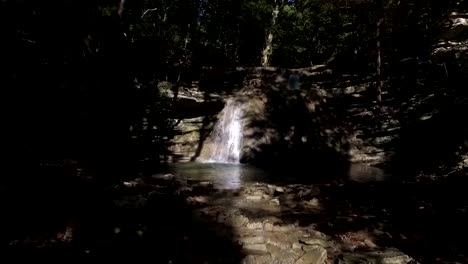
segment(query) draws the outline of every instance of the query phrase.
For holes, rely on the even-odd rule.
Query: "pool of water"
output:
[[[201,181],[208,181],[213,183],[217,189],[235,189],[240,188],[243,183],[254,183],[263,181],[267,179],[267,172],[253,166],[240,164],[207,163],[202,163],[190,162],[188,163],[174,163],[169,165],[168,170],[170,173],[188,180]]]
[[[207,163],[190,162],[186,163],[177,163],[169,164],[168,172],[187,180],[200,181],[208,181],[213,183],[217,189],[236,189],[242,187],[243,184],[272,181],[276,183],[303,183],[305,179],[312,179],[319,174],[323,174],[323,172],[314,172],[312,167],[307,171],[303,171],[299,173],[289,173],[283,172],[280,176],[273,172],[268,172],[256,167],[249,165],[239,164]],[[344,175],[339,176],[333,175],[327,175],[330,181],[339,177],[354,182],[366,183],[373,182],[383,182],[389,180],[390,176],[384,171],[378,168],[360,164],[352,164]]]

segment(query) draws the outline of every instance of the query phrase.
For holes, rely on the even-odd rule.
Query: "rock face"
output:
[[[174,162],[185,161],[190,161],[191,158],[196,156],[197,151],[200,140],[200,137],[203,131],[203,117],[195,117],[197,118],[184,119],[179,122],[175,128],[175,135],[168,149],[171,154],[170,161]]]
[[[231,93],[243,106],[243,133],[241,163],[274,164],[278,161],[304,163],[313,161],[317,164],[327,163],[336,165],[343,161],[362,162],[374,164],[385,162],[392,153],[386,147],[398,138],[392,133],[380,133],[392,135],[380,136],[366,135],[368,123],[374,114],[365,107],[355,108],[361,96],[369,91],[370,83],[355,84],[350,80],[348,85],[336,84],[336,87],[323,89],[316,79],[331,77],[321,66],[314,69],[293,69],[285,70],[261,68],[247,69],[238,69],[239,75],[245,76],[239,88]],[[215,99],[211,94],[205,99],[195,83],[189,94],[180,93],[174,111],[174,119],[180,121],[175,130],[176,134],[169,148],[171,155],[170,161],[186,161],[202,156],[211,149],[211,134],[217,116],[223,108],[223,100],[228,99],[219,97]],[[393,131],[399,129],[398,119],[392,117],[392,109],[383,109],[390,114],[384,123],[378,125],[384,131]],[[343,110],[342,116],[353,116],[352,123],[339,119],[335,110],[339,108]],[[290,83],[291,78],[302,84],[300,89]],[[362,140],[369,136],[373,140]],[[284,151],[276,151],[282,147]]]

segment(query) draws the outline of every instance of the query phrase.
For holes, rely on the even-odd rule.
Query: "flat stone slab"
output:
[[[388,249],[386,250],[380,250],[365,252],[361,252],[345,253],[342,258],[339,262],[339,264],[406,264],[410,262],[411,258],[407,255],[395,249]]]
[[[316,247],[308,251],[301,257],[297,260],[295,264],[324,264],[327,258],[327,251],[323,248],[319,246]]]
[[[243,250],[248,253],[253,254],[264,254],[268,252],[267,249],[266,244],[244,244],[243,246]]]

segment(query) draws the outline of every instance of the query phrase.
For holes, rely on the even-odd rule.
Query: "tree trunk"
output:
[[[380,18],[377,23],[377,28],[376,37],[377,41],[376,46],[377,51],[376,72],[377,77],[376,84],[376,92],[377,96],[376,99],[379,104],[382,100],[382,87],[381,66],[382,63],[381,58],[381,27],[383,22],[383,18]]]
[[[271,25],[270,29],[267,32],[266,37],[265,46],[262,52],[261,61],[261,66],[263,67],[267,67],[270,65],[270,61],[273,50],[273,33],[276,25],[276,21],[279,13],[280,6],[281,5],[277,2],[281,0],[275,0],[275,7],[272,12],[272,16]]]

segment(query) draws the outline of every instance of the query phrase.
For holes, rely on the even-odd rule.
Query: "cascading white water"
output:
[[[223,163],[239,163],[241,151],[242,134],[243,126],[242,117],[243,113],[242,104],[232,98],[227,100],[226,104],[220,115],[220,117],[213,130],[212,142],[213,142],[211,155],[209,161]]]

